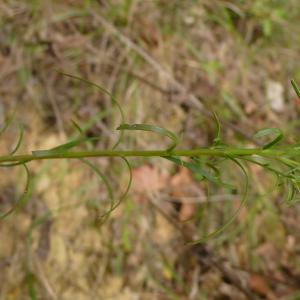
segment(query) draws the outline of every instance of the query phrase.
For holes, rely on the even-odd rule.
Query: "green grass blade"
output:
[[[75,139],[66,143],[47,150],[40,150],[32,151],[32,154],[37,157],[54,154],[60,154],[65,152],[83,143],[89,142],[91,141],[95,141],[100,139],[100,137],[80,137],[82,138]]]
[[[267,149],[273,146],[279,142],[283,138],[283,134],[281,130],[277,128],[267,128],[259,131],[254,135],[255,138],[259,138],[271,135],[274,136],[275,136],[272,140],[264,145],[263,146],[262,148],[265,149]]]
[[[220,145],[221,143],[221,125],[218,117],[216,113],[214,111],[213,114],[215,121],[217,125],[217,134],[213,141],[213,145],[216,146]]]
[[[31,300],[36,300],[38,299],[36,290],[35,286],[36,282],[36,279],[35,274],[29,271],[28,272],[26,276],[26,281],[28,289],[28,293]]]
[[[124,124],[126,123],[122,124],[116,129],[119,130],[132,130],[147,131],[157,133],[163,136],[165,136],[171,139],[172,141],[171,145],[167,148],[167,151],[172,151],[178,145],[179,141],[179,140],[178,136],[174,133],[168,130],[161,127],[155,125],[145,124]]]
[[[73,125],[79,133],[81,135],[79,136],[84,136],[84,131],[83,130],[76,121],[72,119],[71,121]]]
[[[300,89],[296,82],[292,79],[291,82],[292,85],[294,90],[300,100]]]
[[[290,205],[296,203],[294,202],[298,202],[294,200],[297,192],[297,190],[295,186],[292,181],[287,181],[286,186],[287,184],[287,191],[285,199],[285,202]]]
[[[100,137],[82,137],[77,139],[76,139],[66,143],[50,149],[47,151],[56,152],[64,152],[71,149],[72,148],[82,143],[90,142],[91,141],[95,141],[100,139]]]

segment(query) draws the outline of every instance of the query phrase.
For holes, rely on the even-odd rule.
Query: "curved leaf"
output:
[[[189,169],[194,173],[199,175],[211,182],[215,184],[219,185],[221,182],[219,178],[211,174],[198,165],[200,164],[198,164],[184,161],[183,160],[177,157],[173,156],[167,156],[163,157],[163,158],[167,159],[180,166],[181,166],[185,167]]]
[[[32,151],[33,156],[37,157],[41,157],[47,155],[51,155],[63,153],[80,144],[92,141],[98,140],[101,138],[99,137],[82,137],[77,139],[76,139],[50,149],[46,150],[40,150]]]
[[[283,134],[281,130],[277,128],[267,128],[259,131],[253,136],[256,138],[260,138],[271,135],[274,136],[275,136],[272,140],[264,145],[263,146],[262,148],[265,149],[267,149],[273,146],[279,142],[283,137]]]
[[[172,144],[167,148],[167,151],[171,151],[178,145],[179,141],[179,139],[177,135],[170,131],[161,127],[155,125],[145,124],[124,124],[126,123],[122,124],[116,129],[119,130],[132,130],[147,131],[157,133],[163,136],[166,136],[172,140]]]
[[[125,190],[121,196],[119,200],[114,207],[114,209],[118,207],[121,203],[127,196],[130,190],[132,183],[133,177],[132,168],[129,162],[125,157],[121,157],[121,159],[123,159],[128,169],[129,173],[129,179]]]
[[[25,170],[26,174],[26,181],[25,188],[21,196],[18,201],[14,204],[12,208],[11,208],[5,213],[0,213],[0,221],[7,217],[7,216],[11,214],[15,211],[20,211],[27,203],[31,193],[31,175],[29,170],[26,164],[22,163],[24,164],[22,164]]]
[[[21,197],[17,203],[17,207],[16,208],[18,211],[25,207],[28,201],[31,194],[31,187],[32,189],[31,178],[32,180],[30,172],[26,164],[23,164],[23,166],[26,172],[26,183],[24,191]]]
[[[110,97],[111,100],[114,105],[116,105],[116,106],[119,111],[121,118],[121,123],[124,123],[125,119],[124,113],[120,105],[114,96],[108,90],[97,84],[93,82],[78,76],[67,73],[60,71],[58,72],[62,74],[62,75],[78,80],[87,84],[91,86],[95,87],[100,91]],[[123,137],[123,132],[120,132],[119,138],[118,138],[117,142],[113,145],[112,149],[115,149],[120,143]]]
[[[112,212],[120,205],[127,196],[129,192],[132,182],[133,177],[132,170],[132,169],[129,162],[125,157],[121,157],[124,161],[128,168],[129,172],[129,178],[128,183],[124,192],[119,199],[117,203],[113,204],[110,209],[99,217],[99,219],[100,225],[104,223]]]
[[[113,189],[110,184],[107,178],[100,170],[95,164],[91,163],[88,159],[82,158],[78,159],[83,163],[90,167],[103,182],[107,190],[111,203],[110,208],[107,212],[100,216],[100,217],[102,220],[104,216],[106,221],[107,218],[113,210],[114,206],[114,196]]]
[[[124,192],[121,196],[119,200],[115,204],[114,198],[113,189],[104,174],[93,164],[88,160],[86,159],[80,159],[80,162],[81,161],[87,165],[102,179],[107,189],[109,197],[111,201],[111,204],[109,209],[98,217],[98,224],[100,225],[104,223],[110,215],[122,202],[127,196],[131,186],[132,182],[133,175],[132,174],[132,169],[129,162],[128,161],[125,157],[121,157],[124,161],[129,171],[129,178],[128,183]]]
[[[235,219],[244,205],[245,205],[247,198],[249,182],[249,180],[247,172],[242,164],[236,159],[234,157],[228,156],[228,158],[234,162],[242,171],[245,176],[245,184],[244,193],[242,199],[238,208],[228,220],[222,226],[210,233],[200,239],[196,241],[191,242],[191,244],[196,244],[205,242],[209,239],[215,237],[225,230]]]

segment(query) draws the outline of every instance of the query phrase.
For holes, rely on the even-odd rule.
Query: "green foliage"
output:
[[[296,82],[293,80],[291,80],[291,83],[294,89],[294,90],[300,100],[300,89]]]
[[[22,155],[16,155],[23,139],[23,127],[20,125],[20,132],[16,145],[8,155],[0,156],[0,167],[8,167],[21,166],[25,169],[26,179],[25,190],[19,199],[9,211],[0,214],[0,220],[11,214],[20,210],[26,206],[31,194],[31,180],[32,176],[27,165],[31,161],[45,159],[78,159],[84,164],[89,167],[104,184],[110,203],[109,209],[99,216],[99,222],[103,223],[109,216],[127,196],[132,182],[132,168],[126,157],[131,156],[138,156],[149,157],[156,156],[164,158],[178,166],[187,168],[200,180],[205,181],[216,187],[234,188],[222,179],[222,162],[227,161],[233,163],[241,172],[245,178],[245,182],[239,206],[235,212],[225,221],[223,225],[196,241],[190,241],[194,243],[203,242],[218,235],[234,221],[241,208],[246,204],[249,181],[247,169],[244,164],[256,164],[277,177],[277,186],[285,187],[285,193],[286,203],[291,204],[297,201],[297,195],[300,190],[300,176],[299,172],[300,166],[299,160],[300,150],[299,144],[279,148],[277,143],[283,139],[283,133],[278,128],[265,128],[256,133],[254,137],[258,139],[271,137],[271,141],[265,141],[262,147],[249,149],[229,147],[221,138],[221,124],[216,114],[214,114],[217,131],[211,147],[188,150],[176,150],[180,140],[176,134],[159,126],[147,124],[125,124],[124,119],[124,114],[121,107],[109,91],[94,83],[82,78],[64,73],[64,75],[97,88],[101,92],[109,96],[112,102],[120,112],[121,122],[117,129],[120,133],[119,138],[111,150],[106,150],[74,151],[75,148],[100,139],[100,137],[86,137],[82,128],[75,121],[71,121],[79,133],[79,137],[50,149],[33,151],[32,154]],[[94,162],[89,161],[88,157],[121,157],[129,171],[129,180],[124,192],[117,202],[115,199],[114,190],[110,181]],[[125,130],[151,132],[171,139],[171,143],[166,150],[118,150],[117,148],[122,142]],[[9,117],[0,131],[0,136],[11,125],[13,117]],[[292,80],[292,85],[296,93],[300,97],[299,86]]]
[[[263,145],[263,149],[267,149],[270,148],[279,142],[283,137],[283,133],[279,129],[275,128],[267,128],[259,131],[254,135],[255,138],[259,138],[271,135],[272,135],[276,136],[269,142]]]
[[[133,130],[148,131],[160,134],[160,135],[169,137],[172,141],[172,143],[167,149],[167,151],[171,151],[174,149],[175,149],[179,142],[179,139],[176,134],[168,130],[158,126],[146,124],[122,124],[116,129],[119,130]]]

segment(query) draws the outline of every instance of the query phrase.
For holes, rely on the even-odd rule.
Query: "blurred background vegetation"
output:
[[[249,147],[254,145],[253,134],[263,127],[279,127],[285,134],[285,143],[298,142],[300,105],[289,83],[291,77],[300,82],[300,0],[131,0],[67,1],[33,0],[29,1],[3,0],[0,4],[0,124],[15,110],[15,123],[0,140],[0,154],[6,154],[14,143],[19,122],[25,125],[25,140],[19,152],[26,153],[33,150],[51,148],[77,135],[70,119],[79,123],[88,136],[102,136],[99,141],[90,146],[100,149],[109,149],[119,136],[115,130],[120,118],[109,98],[83,83],[61,75],[58,70],[78,75],[101,85],[113,93],[123,108],[127,122],[156,124],[178,133],[182,140],[181,147],[189,149],[210,145],[215,137],[216,125],[209,112],[215,111],[221,120],[223,140],[233,145]],[[232,226],[217,238],[209,240],[206,245],[185,246],[186,237],[200,237],[223,224],[238,206],[244,179],[237,168],[227,163],[222,170],[225,179],[236,185],[236,189],[222,189],[200,182],[196,176],[161,159],[140,159],[132,159],[134,183],[129,196],[102,227],[96,221],[97,215],[109,207],[108,193],[93,173],[78,161],[56,161],[34,162],[30,164],[34,188],[27,207],[0,223],[0,299],[160,299],[300,299],[300,264],[299,205],[290,207],[282,203],[284,192],[274,188],[274,179],[256,166],[249,166],[251,185],[247,205],[241,212]],[[22,168],[2,169],[0,184],[0,209],[5,212],[22,192],[25,179]],[[121,159],[93,159],[109,179],[117,195],[121,195],[128,180],[126,166]],[[167,141],[151,134],[126,132],[126,138],[120,147],[124,149],[163,149]]]

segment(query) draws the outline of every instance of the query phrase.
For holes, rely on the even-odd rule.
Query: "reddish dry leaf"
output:
[[[275,297],[271,290],[267,280],[264,276],[256,274],[251,274],[251,275],[249,278],[249,285],[250,287],[253,291],[261,296],[265,297],[267,299],[271,300],[275,299]]]
[[[193,184],[192,178],[190,172],[185,168],[181,168],[178,173],[177,173],[171,178],[170,183],[172,190],[172,196],[177,198],[184,197],[188,196],[187,192],[188,193],[191,187],[191,184]]]
[[[178,173],[171,178],[170,185],[172,189],[172,196],[176,198],[177,201],[181,203],[179,214],[179,219],[182,221],[192,218],[195,212],[196,207],[196,203],[192,201],[192,196],[195,195],[195,191],[200,189],[196,185],[192,178],[190,171],[185,168],[181,168]],[[183,199],[189,199],[188,202]]]
[[[153,23],[148,20],[144,20],[146,19],[139,18],[138,22],[139,24],[139,30],[140,38],[150,47],[157,47],[159,43],[159,33],[154,23]]]
[[[178,172],[173,176],[172,175],[171,181],[171,185],[174,186],[185,183],[190,183],[192,179],[191,176],[190,171],[186,168],[182,168],[184,167],[180,168]]]
[[[188,220],[192,218],[194,216],[196,208],[196,204],[194,203],[182,203],[179,214],[179,220],[182,221]]]
[[[274,272],[278,267],[279,259],[280,255],[272,242],[266,242],[257,247],[256,252],[255,254],[265,261],[268,271]]]
[[[297,110],[299,110],[300,108],[300,99],[296,97],[292,99],[292,102]]]
[[[143,165],[138,167],[133,170],[133,178],[132,191],[134,195],[136,195],[138,201],[145,201],[146,197],[144,196],[150,193],[156,193],[162,190],[166,186],[167,182],[167,175],[162,173],[156,168],[152,166],[148,165]]]

